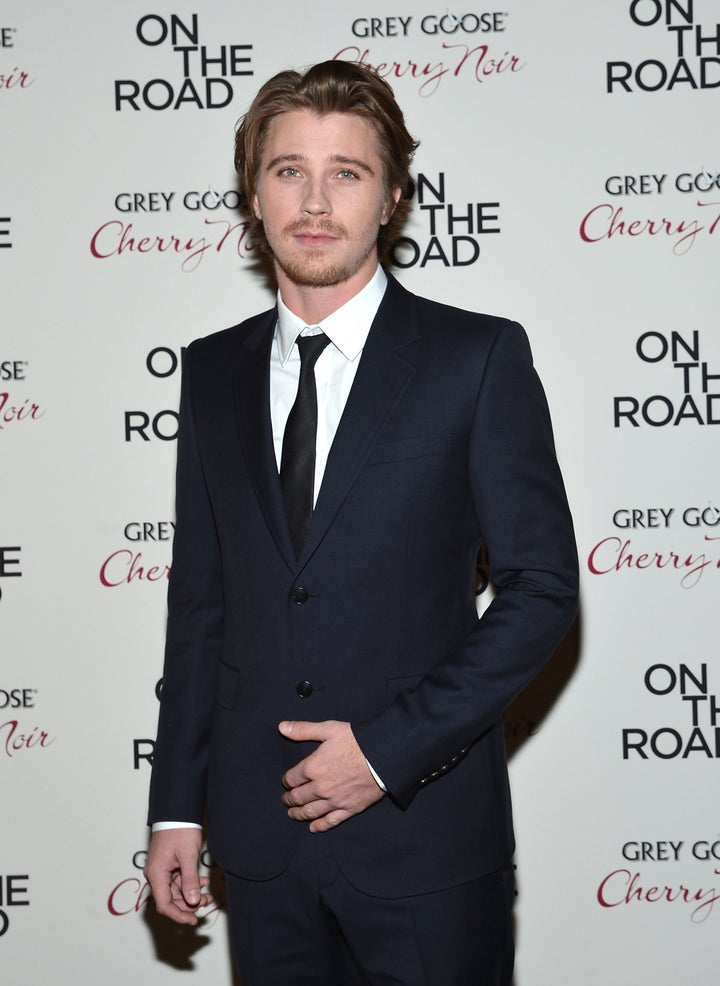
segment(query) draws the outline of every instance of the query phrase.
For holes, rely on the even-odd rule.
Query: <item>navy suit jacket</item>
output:
[[[283,773],[315,747],[282,739],[276,728],[280,719],[348,720],[364,754],[388,787],[389,796],[319,838],[329,838],[345,876],[364,893],[392,897],[433,891],[481,876],[509,862],[514,846],[501,714],[552,653],[575,616],[577,561],[571,520],[555,455],[548,411],[523,329],[514,322],[451,308],[413,296],[390,277],[332,447],[304,549],[296,560],[286,520],[272,442],[269,396],[269,356],[277,314],[274,309],[190,345],[185,358],[178,455],[177,507],[163,691],[151,789],[150,821],[175,819],[202,822],[207,810],[208,844],[213,857],[234,874],[266,880],[286,868],[305,823],[290,821],[281,802]],[[487,547],[496,597],[480,620],[475,608],[475,561],[482,540]]]

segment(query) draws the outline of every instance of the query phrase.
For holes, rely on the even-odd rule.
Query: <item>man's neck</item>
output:
[[[288,308],[308,325],[318,324],[353,298],[370,282],[377,268],[377,258],[370,264],[366,265],[349,279],[338,284],[325,287],[299,285],[290,280],[280,269],[276,269],[279,290],[283,301]]]

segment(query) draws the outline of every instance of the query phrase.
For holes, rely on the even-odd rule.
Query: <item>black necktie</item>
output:
[[[317,418],[317,396],[314,369],[316,361],[330,340],[324,333],[298,337],[296,341],[299,348],[301,363],[297,395],[288,418],[284,434],[281,459],[280,478],[288,521],[296,554],[299,558],[306,537],[313,509]]]

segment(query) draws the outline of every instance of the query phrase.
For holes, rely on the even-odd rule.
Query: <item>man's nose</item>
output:
[[[332,210],[330,199],[326,188],[323,182],[319,181],[310,181],[306,188],[301,207],[302,211],[310,215],[328,215]]]

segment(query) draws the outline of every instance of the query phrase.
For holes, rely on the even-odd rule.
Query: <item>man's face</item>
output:
[[[393,189],[391,201],[384,185],[382,164],[373,130],[365,120],[355,115],[336,113],[320,116],[309,110],[295,110],[276,116],[269,124],[253,200],[254,213],[262,222],[278,268],[279,278],[283,274],[296,285],[312,287],[329,287],[357,279],[358,283],[369,280],[377,264],[376,244],[379,227],[389,221],[400,193],[400,189]]]

